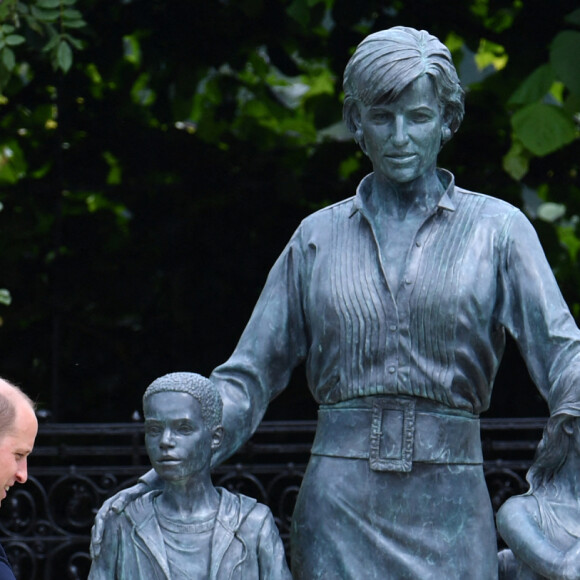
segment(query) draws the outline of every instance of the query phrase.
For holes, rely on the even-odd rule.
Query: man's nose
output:
[[[22,484],[26,482],[28,477],[27,474],[27,462],[26,458],[19,462],[18,468],[16,472],[15,477],[16,481]]]

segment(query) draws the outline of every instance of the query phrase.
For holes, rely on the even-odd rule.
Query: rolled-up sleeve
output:
[[[224,405],[225,440],[219,450],[214,456],[214,463],[221,461],[233,453],[248,439],[258,426],[270,401],[274,398],[287,386],[293,369],[305,358],[307,351],[307,334],[302,302],[302,283],[303,253],[300,246],[300,229],[294,235],[273,267],[247,325],[231,357],[212,372],[211,379],[220,391]]]
[[[580,380],[580,332],[566,304],[532,225],[521,212],[515,212],[504,232],[500,278],[501,310],[500,321],[516,341],[532,378],[543,396],[547,400],[551,389],[569,388]]]

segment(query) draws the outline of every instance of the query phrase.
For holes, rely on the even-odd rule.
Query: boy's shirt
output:
[[[235,579],[270,580],[292,580],[286,561],[284,548],[272,514],[268,507],[251,498],[219,488],[220,502],[214,525],[209,556],[209,572],[203,576],[209,580]],[[165,540],[154,509],[154,500],[162,491],[156,490],[147,493],[131,503],[120,514],[110,514],[107,519],[100,554],[94,559],[89,575],[89,580],[173,580]]]

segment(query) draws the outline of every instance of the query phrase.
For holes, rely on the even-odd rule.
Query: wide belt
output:
[[[323,406],[319,409],[317,430],[311,453],[317,455],[368,460],[371,468],[376,471],[411,472],[413,462],[440,464],[481,464],[483,461],[478,417],[469,414],[447,413],[442,405],[435,411],[430,408],[423,409],[414,397],[384,396],[373,398],[368,407]]]

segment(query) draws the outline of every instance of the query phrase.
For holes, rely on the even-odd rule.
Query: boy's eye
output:
[[[179,434],[180,433],[186,435],[192,434],[194,430],[192,426],[188,424],[183,424],[178,427]]]
[[[153,436],[158,435],[161,433],[161,429],[159,426],[153,425],[147,425],[145,428],[145,432],[147,435],[151,435]]]

